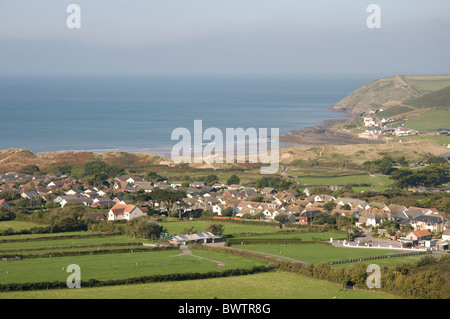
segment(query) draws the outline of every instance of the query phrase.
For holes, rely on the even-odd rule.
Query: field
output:
[[[362,174],[356,174],[354,175],[341,176],[319,177],[299,177],[295,180],[303,185],[340,185],[344,186],[348,184],[362,185],[363,184],[371,185],[377,187],[386,187],[392,184],[393,181],[387,176],[376,175]]]
[[[6,230],[10,228],[14,230],[14,231],[18,231],[35,227],[41,227],[42,225],[30,222],[20,221],[3,221],[1,222],[0,223],[0,232]]]
[[[254,267],[268,265],[267,261],[221,252],[191,248],[191,251],[171,250],[155,250],[142,244],[143,240],[123,235],[109,235],[87,232],[74,232],[70,233],[0,236],[0,256],[24,256],[22,260],[0,260],[0,284],[9,284],[66,281],[69,275],[66,268],[73,263],[80,266],[82,283],[90,279],[102,281],[141,277],[144,276],[223,272],[231,270],[249,270]],[[78,289],[57,289],[0,293],[0,299],[19,298],[102,298],[189,299],[207,298],[286,299],[342,298],[375,299],[392,297],[376,291],[364,291],[358,290],[341,292],[341,286],[296,274],[270,271],[272,272],[219,278],[126,285]],[[275,255],[270,258],[285,260],[276,256],[288,257],[310,263],[383,255],[396,252],[391,250],[376,250],[343,248],[314,244],[265,244],[247,245],[233,245],[232,248],[251,250]],[[280,231],[278,227],[249,224],[222,222],[226,234],[238,239],[262,239],[266,240],[300,238],[305,242],[317,237],[326,241],[330,238],[343,238],[345,233],[336,231],[322,232],[300,231]],[[171,235],[182,233],[184,229],[192,227],[198,231],[204,231],[209,224],[216,221],[198,221],[166,222],[164,224]],[[48,255],[35,257],[33,253],[44,253]],[[58,253],[65,253],[67,256],[54,256]],[[380,262],[387,262],[384,258]]]
[[[224,230],[223,235],[228,235],[242,233],[274,233],[280,230],[274,226],[256,225],[240,224],[228,222],[220,222],[220,220],[212,220],[204,221],[200,220],[198,221],[165,222],[160,225],[165,227],[171,236],[175,235],[182,234],[184,230],[193,227],[195,232],[204,232],[209,225],[213,223],[218,224],[224,225]]]
[[[416,130],[422,133],[426,133],[427,130],[430,130],[442,128],[449,128],[450,124],[450,109],[437,109],[435,110],[430,110],[420,115],[405,122],[405,127],[411,128]]]
[[[283,245],[271,244],[255,245],[248,244],[244,245],[235,245],[232,247],[253,251],[263,252],[291,258],[309,263],[332,262],[330,261],[378,256],[395,253],[400,251],[393,250],[353,248],[341,247],[336,247],[325,245],[301,244],[291,244]]]
[[[446,87],[450,86],[450,75],[438,75],[436,76],[403,76],[402,78],[410,85],[420,92],[420,93],[425,94],[439,90]]]
[[[248,268],[264,264],[258,261],[226,254],[207,252],[207,258],[225,263],[227,267],[218,268],[218,263],[186,255],[176,256],[181,252],[176,251],[157,251],[111,254],[41,258],[24,259],[19,261],[0,261],[0,284],[11,283],[51,281],[65,281],[69,275],[66,271],[67,266],[73,264],[80,265],[82,280],[96,279],[101,280],[119,279],[123,278],[177,273],[218,271],[227,269]]]
[[[271,272],[252,275],[233,277],[195,280],[187,282],[171,282],[114,286],[110,287],[52,290],[47,290],[23,292],[10,292],[0,293],[0,299],[89,299],[209,299],[214,297],[220,299],[343,299],[395,299],[396,297],[374,291],[357,290],[341,291],[341,285],[329,283],[290,273],[278,272]]]

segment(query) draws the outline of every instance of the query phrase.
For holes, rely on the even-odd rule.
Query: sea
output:
[[[355,77],[259,76],[178,76],[132,77],[18,77],[0,77],[0,150],[15,148],[27,149],[37,154],[60,151],[91,151],[96,152],[117,151],[150,153],[167,156],[178,140],[171,140],[172,132],[178,128],[186,128],[192,132],[194,127],[194,120],[202,120],[203,131],[211,127],[220,129],[225,133],[226,128],[268,128],[278,128],[281,135],[294,130],[300,130],[319,124],[325,120],[347,118],[344,113],[328,111],[330,107],[353,91],[372,80],[368,77]]]

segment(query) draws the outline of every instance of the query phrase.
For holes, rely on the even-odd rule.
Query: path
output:
[[[168,256],[171,257],[175,257],[179,256],[188,255],[197,258],[209,261],[227,266],[227,264],[223,262],[199,256],[192,254],[192,251],[191,251],[186,248],[188,247],[183,245],[179,247],[182,251],[180,254]]]

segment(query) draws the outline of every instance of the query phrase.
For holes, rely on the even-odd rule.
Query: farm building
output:
[[[224,237],[215,235],[210,232],[202,232],[204,233],[187,234],[179,235],[171,237],[170,241],[169,242],[176,245],[183,245],[191,243],[207,243],[220,242],[222,241]]]

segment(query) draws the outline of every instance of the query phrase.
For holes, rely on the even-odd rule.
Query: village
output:
[[[89,187],[85,180],[79,180],[56,174],[37,176],[10,172],[0,175],[0,198],[10,198],[10,200],[0,199],[0,207],[8,209],[17,206],[49,209],[74,205],[80,205],[90,208],[82,219],[101,220],[129,220],[144,215],[151,214],[156,221],[174,213],[184,219],[192,219],[205,214],[216,219],[232,219],[266,223],[279,223],[281,228],[290,225],[324,225],[328,223],[327,216],[334,216],[334,223],[340,217],[351,225],[354,236],[351,239],[370,247],[375,240],[385,246],[393,245],[405,248],[419,247],[437,250],[447,250],[450,239],[449,222],[444,213],[434,208],[427,208],[370,202],[356,198],[313,193],[308,187],[301,191],[292,189],[280,190],[270,187],[257,188],[244,185],[215,183],[209,186],[203,181],[188,182],[178,181],[164,181],[158,182],[144,181],[142,177],[134,176],[122,176],[108,179],[109,187],[103,186]],[[159,189],[181,190],[185,196],[170,208],[159,202],[150,203],[135,199],[129,194],[149,194]],[[342,186],[327,186],[330,191],[342,190]]]

